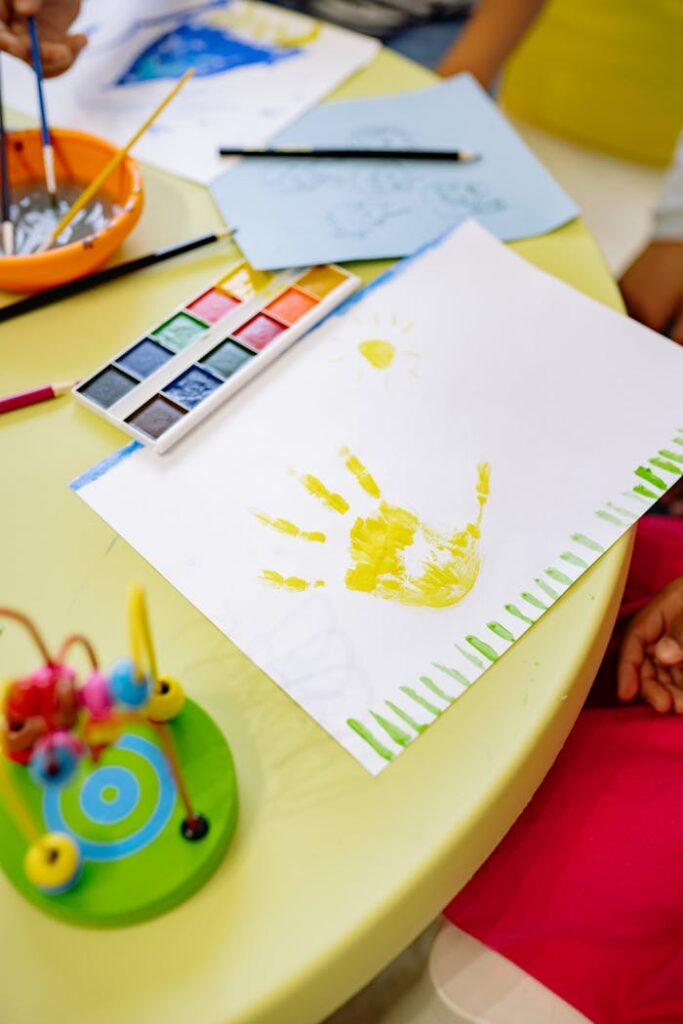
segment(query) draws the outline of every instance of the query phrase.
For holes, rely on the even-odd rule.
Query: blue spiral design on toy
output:
[[[107,766],[98,769],[84,781],[79,800],[82,812],[91,820],[102,825],[115,824],[123,820],[135,810],[139,802],[140,786],[135,776],[129,769],[119,766]],[[110,791],[111,797],[107,796]]]
[[[131,752],[141,757],[151,766],[157,779],[159,790],[157,802],[147,821],[134,833],[121,839],[102,841],[83,839],[68,826],[62,812],[60,787],[48,787],[44,792],[43,813],[49,831],[66,832],[78,843],[84,860],[100,862],[112,861],[138,853],[157,838],[168,824],[176,804],[176,789],[174,780],[163,752],[151,742],[135,734],[127,734],[120,738],[113,748]],[[106,825],[120,822],[136,809],[140,794],[140,786],[134,775],[127,767],[107,765],[96,769],[84,780],[79,800],[82,813],[96,824]]]

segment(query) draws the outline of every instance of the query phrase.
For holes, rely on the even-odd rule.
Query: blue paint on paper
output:
[[[78,491],[97,480],[135,452],[143,447],[139,441],[132,441],[132,442],[108,456],[82,474],[71,482],[70,487],[73,491]]]
[[[183,24],[162,35],[139,54],[131,65],[116,82],[117,86],[163,79],[177,79],[193,67],[198,78],[216,75],[251,65],[271,65],[296,55],[300,52],[297,48],[285,48],[252,42],[237,36],[227,28],[217,27],[196,20]]]
[[[530,152],[482,88],[468,75],[461,75],[449,82],[416,92],[377,99],[341,102],[317,107],[272,140],[274,146],[468,149],[482,156],[474,163],[349,160],[245,160],[216,179],[210,189],[227,223],[239,223],[240,246],[253,266],[262,269],[406,256],[471,216],[503,241],[541,234],[557,227],[578,215],[577,207]]]

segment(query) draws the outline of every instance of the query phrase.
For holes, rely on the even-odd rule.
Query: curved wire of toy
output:
[[[156,657],[152,638],[144,592],[139,585],[135,584],[129,589],[129,620],[131,655],[136,668],[138,678],[141,682],[147,673],[151,678],[156,692],[159,687],[159,681]],[[164,723],[154,723],[150,719],[149,723],[156,732],[174,778],[179,795],[185,807],[188,819],[192,823],[196,822],[197,816],[194,811],[170,730]]]
[[[185,809],[189,822],[193,823],[197,820],[185,781],[170,731],[164,723],[157,723],[148,721],[157,734],[160,744],[168,762],[180,797]]]
[[[53,666],[56,664],[36,626],[29,617],[20,612],[4,607],[0,607],[0,617],[10,618],[24,626],[38,648],[46,664]]]
[[[70,649],[75,645],[80,645],[85,651],[90,661],[92,669],[96,671],[99,669],[98,659],[91,643],[84,635],[78,634],[72,634],[67,637],[60,646],[57,656],[60,663],[64,662]]]

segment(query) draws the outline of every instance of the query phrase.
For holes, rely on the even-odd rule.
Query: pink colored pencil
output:
[[[9,396],[0,399],[0,414],[9,412],[38,403],[62,396],[72,389],[74,382],[50,385]]]

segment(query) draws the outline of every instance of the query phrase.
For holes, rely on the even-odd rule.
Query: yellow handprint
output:
[[[347,469],[364,491],[377,502],[376,512],[367,516],[358,516],[349,531],[349,552],[352,563],[344,578],[348,589],[409,605],[434,608],[448,607],[461,601],[475,585],[480,569],[479,540],[483,509],[489,495],[490,466],[486,463],[479,464],[476,491],[478,511],[476,520],[467,524],[464,529],[451,532],[440,532],[423,523],[412,511],[386,502],[375,480],[359,459],[347,449],[341,449]],[[345,516],[350,510],[350,505],[344,497],[331,491],[315,476],[306,473],[299,480],[309,493],[334,512]],[[305,531],[286,519],[255,513],[264,524],[279,531],[310,542],[326,543],[325,533]],[[286,577],[271,568],[261,574],[264,581],[287,590],[300,591],[325,585],[323,580],[310,581],[296,577]],[[406,554],[418,542],[426,548],[416,571],[411,571],[406,563]]]

